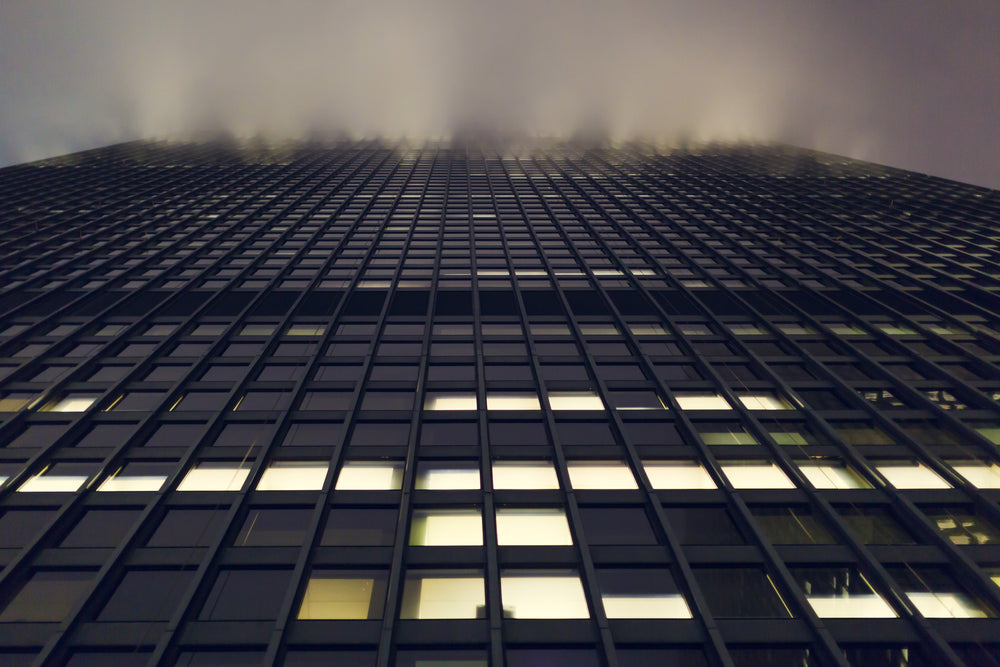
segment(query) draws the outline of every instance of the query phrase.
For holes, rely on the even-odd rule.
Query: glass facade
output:
[[[138,142],[0,170],[0,665],[336,665],[392,667],[713,665],[898,667],[1000,664],[1000,192],[785,146],[723,146],[663,152],[644,146],[585,148],[568,144],[402,146],[370,142],[282,147]]]

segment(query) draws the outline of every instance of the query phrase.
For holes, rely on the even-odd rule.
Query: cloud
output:
[[[664,142],[715,140],[781,141],[1000,187],[1000,135],[994,115],[1000,106],[1000,6],[993,2],[963,2],[960,7],[924,0],[859,3],[764,0],[748,3],[647,0],[506,0],[349,1],[289,0],[279,3],[244,0],[93,0],[81,3],[37,0],[0,4],[0,163],[11,163],[141,137],[191,138],[213,131],[278,139],[345,133],[353,136],[422,139],[477,132],[564,136],[598,132],[615,139],[641,138]]]

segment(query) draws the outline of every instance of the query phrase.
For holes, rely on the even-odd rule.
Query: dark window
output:
[[[63,424],[30,424],[22,432],[5,446],[11,448],[35,448],[46,447],[54,443],[67,429],[69,425]]]
[[[582,507],[580,511],[587,542],[597,545],[630,545],[656,544],[657,542],[645,512],[642,508],[604,507]]]
[[[63,667],[105,667],[110,664],[116,667],[145,667],[152,656],[149,652],[129,650],[125,651],[91,651],[82,650],[74,652]]]
[[[193,577],[194,571],[172,570],[133,570],[127,572],[111,597],[98,616],[98,621],[165,621],[171,618]]]
[[[178,380],[184,377],[189,370],[189,366],[173,365],[157,365],[146,376],[144,380],[150,382],[170,382]]]
[[[85,594],[92,584],[94,572],[70,571],[39,571],[33,574],[0,614],[0,622],[62,622]]]
[[[250,510],[240,532],[234,542],[234,546],[295,546],[302,545],[313,513],[312,509],[291,509],[287,508],[277,509],[262,508]]]
[[[366,391],[362,401],[361,409],[366,410],[412,410],[415,397],[415,395],[411,392]]]
[[[421,424],[420,435],[420,445],[447,445],[452,446],[479,445],[478,426],[475,422],[430,422],[426,421]]]
[[[915,540],[887,508],[877,507],[851,506],[837,508],[844,521],[864,544],[916,544]]]
[[[283,446],[330,446],[338,444],[341,438],[342,424],[338,423],[294,423],[290,428],[283,442]]]
[[[265,655],[264,651],[184,651],[179,656],[174,667],[248,667],[262,665]]]
[[[356,446],[404,446],[408,443],[409,429],[409,423],[385,423],[361,422],[355,426],[350,439],[350,444]]]
[[[328,667],[332,666],[341,667],[375,667],[376,663],[377,652],[365,650],[322,650],[292,649],[286,653],[283,667]]]
[[[416,365],[386,365],[380,364],[374,366],[371,371],[370,378],[371,381],[392,381],[399,382],[404,381],[411,382],[416,381],[420,367]]]
[[[287,407],[291,400],[292,395],[291,392],[279,391],[249,391],[242,398],[236,406],[236,411],[266,411],[281,410]]]
[[[824,524],[806,507],[759,507],[751,510],[763,532],[773,544],[835,544],[836,540]]]
[[[330,513],[321,540],[322,546],[391,546],[394,541],[398,511],[394,508],[333,508]]]
[[[329,411],[346,410],[350,408],[352,401],[354,395],[350,392],[318,392],[306,392],[299,409],[303,410],[320,411],[320,410]]]
[[[59,546],[77,548],[107,548],[116,547],[132,527],[141,514],[141,510],[90,509],[76,522],[68,535],[63,540]]]
[[[162,402],[166,396],[166,392],[131,392],[126,394],[112,406],[111,410],[118,412],[133,411],[149,412],[157,408]]]
[[[221,411],[226,405],[230,396],[227,392],[219,391],[214,392],[208,391],[191,391],[184,395],[180,402],[171,409],[175,411]]]
[[[9,510],[0,515],[0,548],[20,548],[25,546],[36,537],[55,514],[55,510],[26,510]]]
[[[225,569],[220,572],[199,616],[200,620],[270,620],[276,618],[291,578],[291,570],[261,570]]]
[[[199,547],[213,544],[225,527],[226,511],[221,509],[183,509],[177,508],[168,511],[147,543],[151,547]]]
[[[217,364],[209,366],[207,370],[202,375],[199,380],[209,382],[219,382],[238,381],[242,379],[250,366],[238,365],[229,365]]]
[[[174,423],[166,423],[161,425],[145,443],[147,447],[165,446],[176,447],[190,447],[197,443],[204,429],[204,424]]]
[[[664,512],[680,543],[684,545],[719,545],[726,544],[735,545],[744,544],[745,540],[730,515],[728,509],[721,507],[664,507]]]
[[[734,667],[785,667],[793,665],[797,667],[815,667],[819,665],[809,649],[781,647],[760,647],[729,648],[729,652],[733,660]]]
[[[658,665],[674,667],[708,667],[709,664],[702,649],[686,648],[618,648],[617,653],[619,667],[650,667]]]
[[[719,618],[788,618],[790,614],[770,579],[761,569],[749,568],[700,568],[693,570],[696,580],[706,600],[712,615]]]
[[[598,667],[602,664],[596,651],[592,649],[566,648],[542,648],[508,649],[506,653],[507,667],[579,667]]]

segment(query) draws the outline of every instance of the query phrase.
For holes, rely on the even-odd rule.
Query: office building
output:
[[[784,146],[711,146],[682,150],[545,143],[405,146],[369,142],[281,147],[138,142],[0,169],[0,665],[331,665],[357,667],[927,666],[1000,664],[1000,192]]]

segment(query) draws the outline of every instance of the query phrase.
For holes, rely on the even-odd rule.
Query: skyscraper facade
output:
[[[316,665],[400,667],[875,666],[1000,665],[1000,192],[784,146],[715,146],[679,151],[563,144],[262,146],[139,142],[0,170],[0,665]]]

